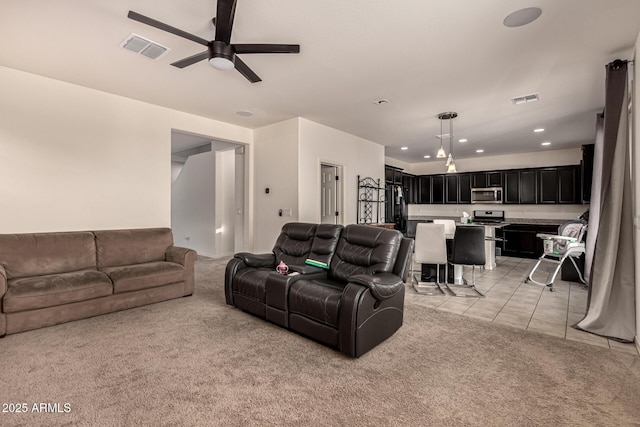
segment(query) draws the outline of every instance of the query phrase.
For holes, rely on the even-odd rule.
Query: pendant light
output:
[[[447,168],[447,173],[453,173],[457,172],[455,162],[453,156],[453,119],[457,117],[457,112],[446,112],[444,113],[440,113],[438,116],[441,122],[441,132],[440,136],[441,142],[441,146],[437,157],[443,158],[446,157],[442,144],[443,135],[442,131],[443,127],[443,121],[448,119],[449,123],[449,155],[445,164]],[[440,151],[442,151],[442,156],[440,155]]]

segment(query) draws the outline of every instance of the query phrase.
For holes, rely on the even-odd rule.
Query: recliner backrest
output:
[[[373,274],[393,271],[402,239],[402,235],[399,231],[364,225],[352,225],[345,226],[340,236],[335,253],[331,261],[329,275],[330,279],[342,282],[347,282],[351,276],[358,274]]]
[[[343,225],[325,224],[319,224],[317,227],[316,232],[308,258],[325,263],[325,264],[330,265],[338,243],[339,238],[343,229]]]
[[[275,257],[276,264],[282,261],[288,265],[303,265],[311,252],[318,224],[292,222],[284,225],[275,243],[273,250]]]

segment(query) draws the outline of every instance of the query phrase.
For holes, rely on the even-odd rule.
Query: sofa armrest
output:
[[[272,253],[258,254],[254,254],[246,252],[235,253],[234,257],[239,259],[243,261],[248,267],[261,268],[275,268],[275,255]]]
[[[372,294],[377,300],[381,301],[392,297],[402,290],[405,284],[400,277],[391,273],[381,273],[375,275],[361,274],[352,276],[349,278],[349,282],[361,285],[369,288]]]
[[[195,275],[195,260],[198,253],[192,249],[174,246],[170,246],[165,253],[165,261],[177,263],[183,266],[186,271],[187,275],[184,282],[184,296],[192,295],[194,291]]]
[[[5,268],[1,265],[0,266],[0,299],[3,297],[7,290],[7,276]]]
[[[190,253],[196,254],[196,252],[192,249],[174,246],[170,246],[165,253],[165,261],[172,262],[180,264],[184,266],[188,261],[188,257]]]

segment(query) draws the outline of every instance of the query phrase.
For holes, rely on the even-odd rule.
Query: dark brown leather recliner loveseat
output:
[[[225,278],[226,303],[308,337],[353,357],[359,357],[395,333],[403,323],[404,281],[408,274],[413,246],[413,240],[405,238],[398,231],[365,225],[339,225],[299,223],[289,223],[284,225],[271,254],[238,253],[227,263]],[[307,258],[326,263],[330,269],[324,269],[304,264]],[[276,266],[281,260],[289,266],[289,274],[283,275],[276,272]]]

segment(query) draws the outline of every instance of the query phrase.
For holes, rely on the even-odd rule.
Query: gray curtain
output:
[[[596,138],[590,219],[587,241],[586,261],[589,290],[588,306],[586,316],[575,326],[585,331],[622,341],[633,341],[635,334],[635,287],[632,203],[632,184],[630,170],[627,71],[627,62],[618,60],[606,65],[606,97],[601,136]]]

